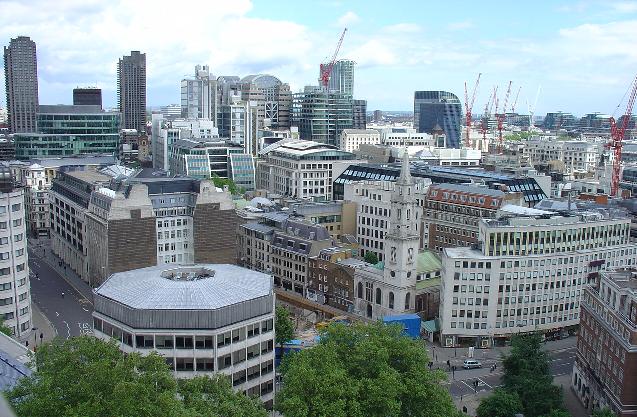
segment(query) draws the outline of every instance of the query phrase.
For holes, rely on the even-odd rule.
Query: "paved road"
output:
[[[29,253],[29,264],[31,271],[31,289],[32,299],[38,306],[43,313],[51,322],[57,331],[59,337],[66,338],[92,332],[92,306],[81,294],[76,291],[63,279],[61,275],[48,264],[30,248]]]
[[[450,393],[455,397],[463,396],[476,393],[473,384],[476,380],[480,383],[476,391],[489,391],[499,386],[501,383],[502,370],[500,361],[497,362],[498,367],[495,372],[490,372],[490,367],[495,361],[488,359],[486,360],[481,360],[484,368],[467,370],[462,369],[455,371],[455,379],[452,379],[451,373],[449,373]],[[551,372],[554,377],[570,374],[575,360],[576,345],[556,351],[549,352],[551,359]]]

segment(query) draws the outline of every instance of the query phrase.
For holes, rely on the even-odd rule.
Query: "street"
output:
[[[92,333],[92,303],[78,292],[53,268],[42,257],[43,251],[29,246],[29,265],[31,272],[30,280],[32,300],[55,327],[58,336],[67,339],[73,336]]]
[[[482,362],[483,368],[466,370],[461,368],[461,361],[455,366],[459,369],[455,371],[455,378],[452,377],[452,373],[448,372],[450,387],[451,396],[458,397],[476,393],[473,383],[478,382],[477,392],[485,391],[489,391],[497,387],[501,384],[500,380],[503,371],[501,361],[497,360],[498,367],[493,373],[489,369],[496,359],[478,359]],[[551,373],[554,378],[557,377],[570,374],[575,360],[576,345],[549,352],[551,359]]]

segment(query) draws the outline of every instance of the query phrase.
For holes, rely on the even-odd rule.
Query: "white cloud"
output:
[[[152,105],[178,100],[180,78],[193,72],[195,64],[209,64],[215,74],[245,74],[259,72],[269,72],[294,85],[301,85],[307,59],[319,63],[313,56],[312,42],[306,28],[294,22],[253,18],[247,14],[253,7],[249,0],[235,0],[227,2],[197,0],[189,2],[187,7],[177,3],[159,3],[145,0],[105,2],[96,0],[57,1],[54,9],[47,0],[24,1],[2,1],[3,12],[0,16],[0,39],[7,43],[9,38],[21,35],[29,36],[37,43],[41,102],[46,103],[59,97],[71,97],[70,90],[79,84],[96,84],[105,90],[105,102],[111,105],[115,102],[115,77],[117,60],[134,49],[147,53],[148,77],[148,102]],[[15,16],[29,16],[23,19],[15,19]]]
[[[617,12],[622,13],[633,13],[637,12],[637,2],[631,1],[621,1],[623,2],[619,2],[611,3],[610,5],[611,9]]]
[[[465,21],[453,22],[447,25],[447,29],[453,31],[459,31],[469,29],[474,27],[474,23],[472,21],[466,20]]]
[[[343,15],[339,18],[337,22],[339,26],[348,26],[357,23],[360,19],[360,17],[355,13],[351,11],[348,11]]]

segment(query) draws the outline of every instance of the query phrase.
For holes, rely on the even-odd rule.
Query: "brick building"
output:
[[[611,272],[602,272],[596,284],[584,289],[581,305],[580,331],[578,337],[576,362],[572,374],[572,387],[586,408],[592,410],[599,408],[608,407],[619,417],[637,416],[637,338],[637,269],[628,269]]]
[[[354,272],[356,268],[367,265],[365,262],[353,257],[357,252],[350,247],[330,247],[322,250],[319,255],[309,259],[308,268],[308,298],[320,303],[328,305],[349,312],[353,311],[354,291]]]
[[[439,253],[446,247],[469,246],[478,241],[478,224],[481,218],[495,218],[498,210],[506,204],[523,204],[522,194],[518,193],[506,193],[502,191],[474,185],[467,185],[443,183],[430,186],[423,204],[423,223],[421,241],[422,246]]]

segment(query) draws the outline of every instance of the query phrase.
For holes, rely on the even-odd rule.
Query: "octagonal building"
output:
[[[189,265],[167,264],[112,274],[101,286],[94,290],[93,328],[96,337],[116,340],[123,352],[158,353],[163,357],[179,379],[218,372],[228,375],[235,389],[260,398],[268,406],[272,405],[274,380],[274,307],[275,299],[271,276],[230,264],[201,264]]]

